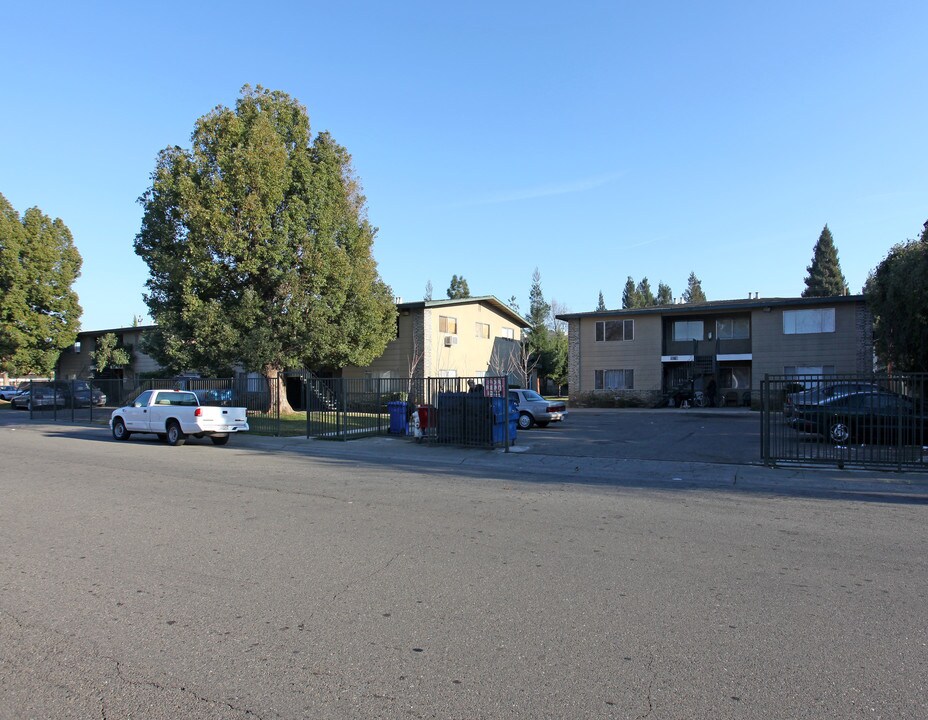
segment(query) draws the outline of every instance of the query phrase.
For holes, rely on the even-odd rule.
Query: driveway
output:
[[[561,423],[553,423],[546,428],[535,428],[518,432],[517,446],[522,452],[561,456],[651,460],[663,460],[743,464],[760,462],[760,413],[741,409],[615,409],[571,408],[568,419]]]

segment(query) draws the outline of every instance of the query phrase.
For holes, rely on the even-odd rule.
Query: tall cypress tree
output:
[[[843,295],[847,294],[847,282],[841,271],[838,255],[831,233],[826,223],[813,250],[813,257],[811,263],[807,268],[807,276],[805,280],[806,289],[802,293],[802,297],[826,297]]]
[[[602,312],[607,310],[602,292],[600,290],[598,298],[598,303],[596,309],[596,311]]]

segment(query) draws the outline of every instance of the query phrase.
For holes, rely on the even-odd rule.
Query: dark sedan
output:
[[[928,422],[912,399],[885,390],[875,390],[827,398],[813,405],[795,406],[790,424],[799,431],[817,434],[836,444],[886,444],[925,445]]]

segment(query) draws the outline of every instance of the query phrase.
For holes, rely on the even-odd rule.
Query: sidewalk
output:
[[[389,465],[482,477],[502,477],[530,482],[620,486],[641,488],[693,490],[710,489],[809,497],[826,496],[928,504],[928,474],[881,472],[828,468],[772,468],[759,465],[555,456],[531,452],[524,446],[513,446],[507,454],[504,449],[472,449],[416,442],[402,438],[375,437],[342,442],[325,441],[301,438],[279,438],[244,434],[234,437],[230,447],[302,454],[310,457],[336,459],[374,465]]]
[[[528,440],[511,448],[509,454],[503,449],[475,449],[416,442],[408,438],[374,437],[343,442],[242,433],[234,435],[226,448],[210,448],[214,452],[243,451],[298,454],[308,458],[389,467],[461,477],[494,478],[531,483],[593,485],[659,490],[749,492],[772,495],[852,499],[888,502],[928,504],[928,473],[851,470],[830,467],[802,468],[794,467],[772,468],[757,464],[746,464],[627,459],[612,457],[583,457],[543,454]],[[78,436],[87,433],[109,437],[109,428],[59,422],[46,424],[2,413],[0,426],[47,432],[59,432],[66,427]],[[165,445],[164,452],[177,451]]]

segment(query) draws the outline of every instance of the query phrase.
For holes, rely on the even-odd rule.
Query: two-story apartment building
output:
[[[397,336],[388,345],[383,354],[366,367],[342,367],[335,372],[345,378],[474,377],[509,373],[518,357],[519,342],[527,323],[519,314],[493,296],[484,296],[461,299],[397,303]],[[132,377],[142,373],[156,373],[159,367],[156,361],[140,350],[141,336],[155,329],[154,325],[94,331],[82,331],[73,347],[60,355],[58,377],[64,379],[85,378],[93,374],[90,353],[95,349],[97,339],[107,333],[114,333],[120,346],[130,350],[132,362],[129,367],[117,371],[117,376]]]
[[[557,317],[568,322],[570,396],[574,401],[598,392],[638,399],[646,403],[655,402],[680,383],[692,379],[700,390],[714,385],[720,399],[741,404],[750,401],[765,375],[796,375],[866,373],[873,370],[872,319],[861,295],[824,298],[761,298],[659,306],[639,309],[565,314]]]
[[[341,374],[347,378],[435,377],[481,377],[485,375],[507,374],[516,358],[523,331],[528,325],[519,314],[492,295],[468,298],[397,303],[397,337],[389,343],[384,353],[366,367],[343,367]]]

